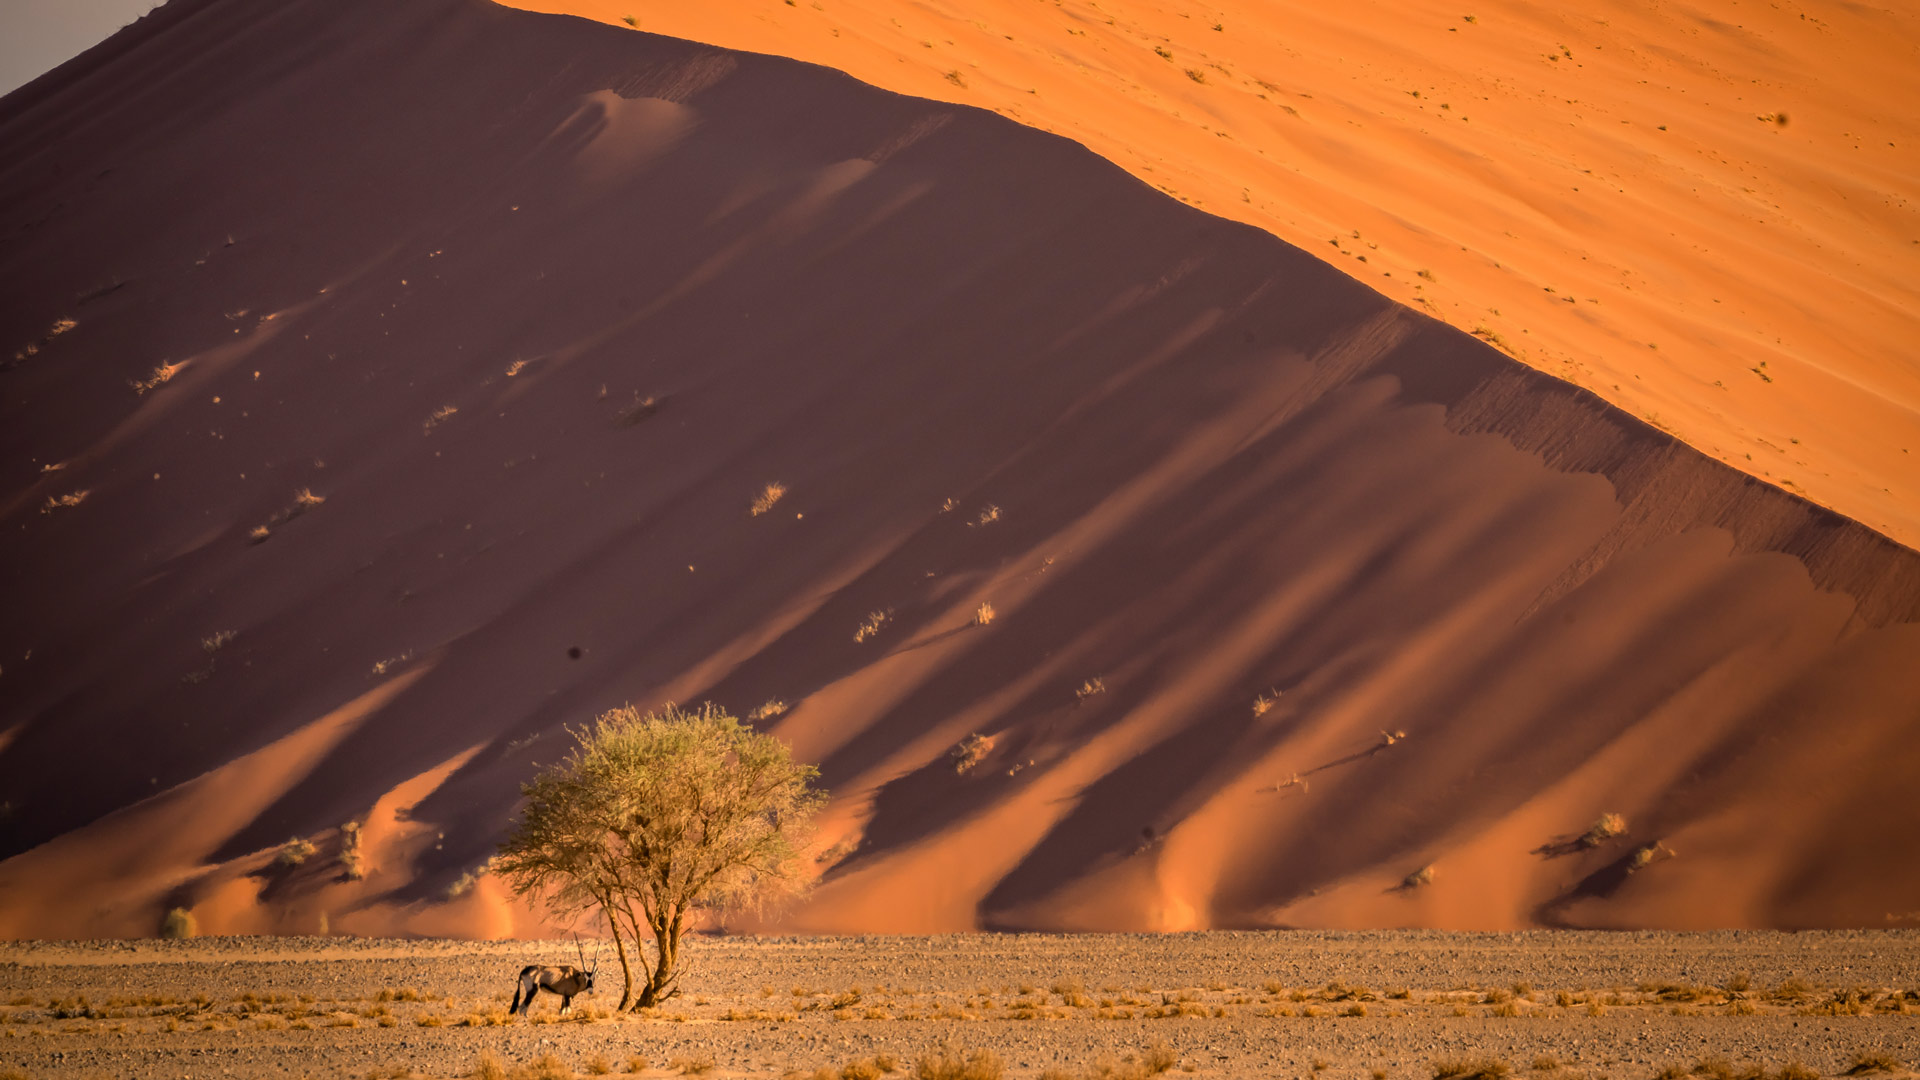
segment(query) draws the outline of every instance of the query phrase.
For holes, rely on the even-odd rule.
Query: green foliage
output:
[[[654,939],[656,960],[644,974],[638,1006],[649,1007],[672,993],[677,952],[683,934],[699,911],[750,909],[794,893],[805,879],[800,853],[825,794],[811,787],[818,770],[793,761],[786,745],[709,704],[692,711],[671,706],[645,714],[630,706],[610,711],[576,734],[577,745],[564,760],[523,785],[524,807],[494,866],[519,894],[539,897],[561,916],[596,911],[611,925],[627,984],[621,1007],[631,1003],[633,980],[625,943]]]

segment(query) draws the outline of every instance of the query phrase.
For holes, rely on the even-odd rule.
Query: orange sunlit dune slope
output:
[[[1581,385],[1730,465],[1815,499],[1913,546],[1920,541],[1920,112],[1920,10],[1909,5],[1797,0],[1584,3],[1260,0],[982,0],[963,4],[868,0],[514,0],[520,7],[579,14],[638,29],[826,64],[891,90],[980,106],[1079,141],[1157,187],[1212,212],[1269,229],[1390,296],[1479,335],[1533,366]]]
[[[180,906],[207,932],[521,934],[539,925],[486,869],[529,774],[564,755],[570,730],[614,705],[712,701],[780,736],[833,793],[809,861],[820,887],[771,926],[852,932],[1316,926],[1864,926],[1913,917],[1920,751],[1920,551],[1715,461],[1603,400],[1376,291],[1266,232],[1174,201],[1084,147],[982,110],[886,92],[826,68],[472,0],[179,0],[0,105],[0,568],[0,937],[151,935]],[[1624,834],[1579,842],[1600,814],[1624,815]]]

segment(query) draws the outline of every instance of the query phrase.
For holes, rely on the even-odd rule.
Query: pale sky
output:
[[[161,0],[0,0],[0,95],[13,90],[95,44],[159,4]]]

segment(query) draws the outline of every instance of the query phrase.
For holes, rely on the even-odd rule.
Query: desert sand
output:
[[[1493,342],[1530,365],[1576,383],[1736,469],[1797,491],[1912,546],[1920,536],[1920,126],[1920,8],[1823,0],[1548,4],[1362,0],[1332,5],[1304,0],[979,0],[957,5],[892,0],[513,0],[518,7],[583,15],[616,25],[824,64],[901,93],[979,106],[1080,142],[1152,185],[1200,208],[1268,230],[1377,290]]]
[[[0,458],[0,564],[9,570],[0,656],[0,936],[142,937],[181,906],[208,932],[523,935],[550,929],[483,871],[527,774],[564,752],[567,728],[621,702],[716,701],[787,739],[831,791],[809,902],[739,929],[927,933],[980,929],[1157,930],[1252,927],[1896,927],[1920,918],[1920,803],[1920,555],[1855,521],[1715,461],[1584,389],[1544,374],[1257,229],[1178,202],[1079,145],[988,112],[892,94],[823,68],[474,1],[180,0],[0,103]],[[949,752],[974,734],[992,741],[964,771]],[[1579,841],[1602,813],[1624,816],[1621,834]]]
[[[0,1066],[43,1080],[102,1076],[388,1078],[470,1077],[485,1056],[512,1070],[547,1062],[541,1080],[578,1075],[834,1078],[914,1075],[917,1059],[942,1045],[996,1054],[1008,1078],[1141,1079],[1149,1050],[1172,1077],[1431,1080],[1436,1061],[1500,1061],[1526,1080],[1647,1080],[1663,1073],[1719,1078],[1801,1064],[1803,1077],[1843,1076],[1865,1055],[1884,1064],[1852,1075],[1900,1080],[1920,1053],[1913,933],[1708,934],[1226,933],[1187,935],[962,935],[943,938],[696,939],[687,954],[695,967],[685,994],[641,1015],[610,1013],[617,983],[576,999],[568,1018],[544,995],[522,1020],[506,1014],[520,963],[573,961],[572,941],[494,943],[252,938],[160,943],[19,944],[0,950]]]

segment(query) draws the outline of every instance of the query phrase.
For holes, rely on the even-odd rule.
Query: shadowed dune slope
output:
[[[1912,547],[1920,538],[1920,253],[1920,55],[1920,6],[1888,0],[1588,0],[1584,2],[1389,0],[974,0],[961,4],[876,0],[512,0],[518,7],[595,17],[613,25],[826,64],[888,89],[985,108],[1076,140],[1185,202],[1265,229],[1390,296],[1486,338],[1530,365],[1586,387],[1717,459],[1851,516]]]
[[[836,795],[820,837],[821,888],[781,926],[858,931],[1315,925],[1866,925],[1920,909],[1919,804],[1896,796],[1920,779],[1920,557],[1853,522],[1720,465],[1600,401],[1379,295],[1265,233],[1174,202],[1079,146],[980,111],[885,93],[828,70],[464,0],[181,0],[0,104],[0,335],[11,344],[0,380],[0,561],[9,575],[0,638],[0,933],[43,936],[150,933],[168,906],[192,907],[206,930],[513,934],[533,927],[490,877],[475,880],[531,767],[560,754],[566,725],[623,702],[716,700],[787,738]],[[1568,841],[1609,810],[1629,831],[1592,849]],[[973,732],[993,740],[980,764],[959,773],[947,751]],[[290,835],[317,845],[297,866],[273,858]],[[346,821],[359,822],[359,876],[346,873]]]

